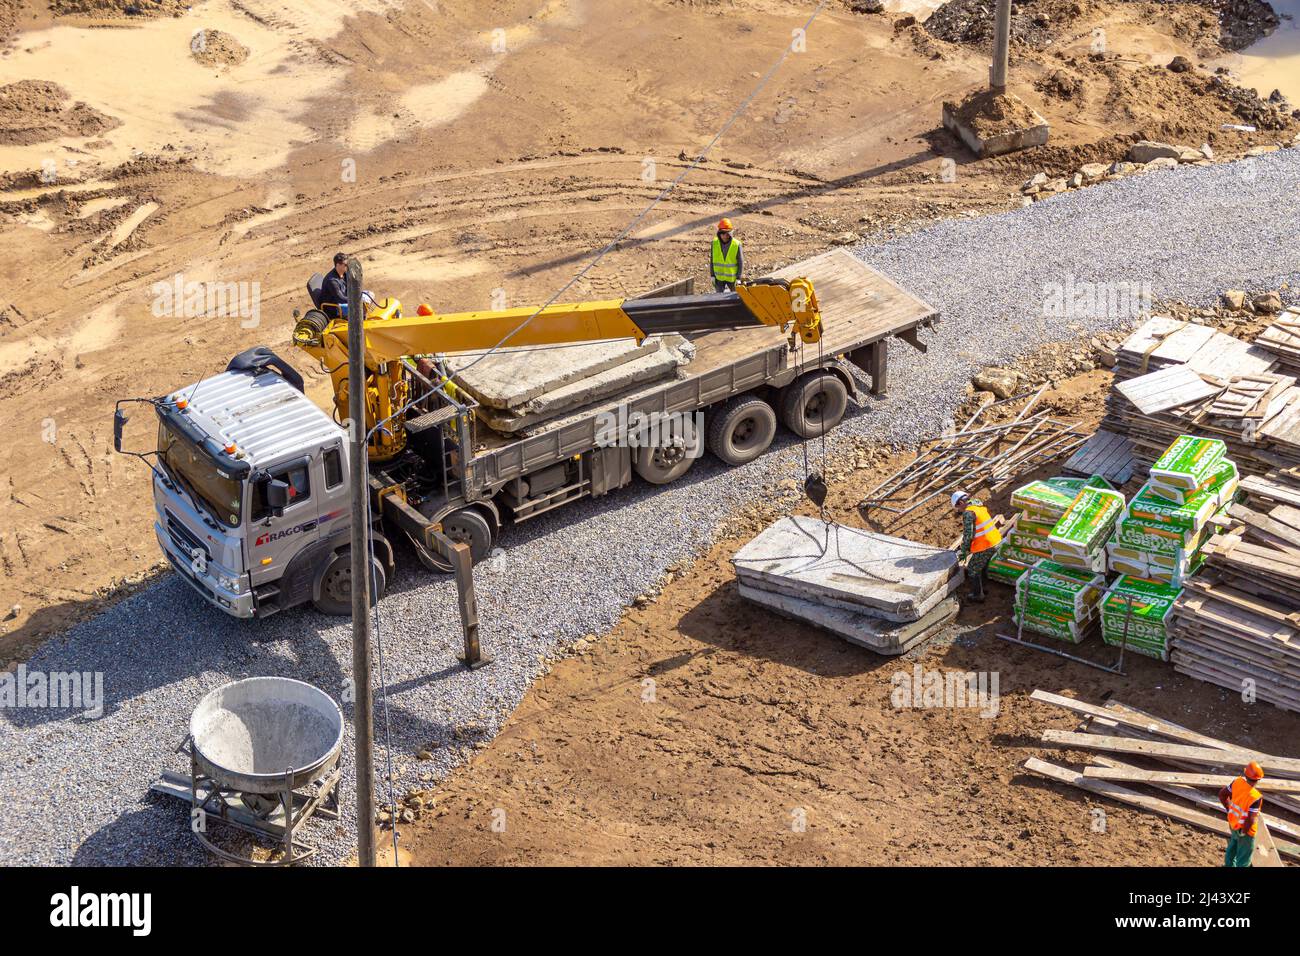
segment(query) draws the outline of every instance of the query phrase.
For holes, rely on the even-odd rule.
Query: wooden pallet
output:
[[[1101,476],[1116,487],[1123,485],[1132,477],[1135,467],[1134,445],[1127,436],[1104,430],[1098,430],[1062,467],[1066,473],[1084,477]]]

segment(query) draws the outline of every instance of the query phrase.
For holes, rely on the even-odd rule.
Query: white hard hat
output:
[[[951,503],[953,507],[958,506],[961,502],[969,497],[967,493],[963,491],[954,491],[951,496]]]

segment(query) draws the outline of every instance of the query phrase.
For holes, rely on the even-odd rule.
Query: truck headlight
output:
[[[245,589],[245,583],[242,576],[229,577],[223,576],[218,576],[218,583],[225,589],[237,594],[242,594]]]

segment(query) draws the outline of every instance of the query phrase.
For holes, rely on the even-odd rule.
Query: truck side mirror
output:
[[[289,502],[289,486],[285,481],[273,479],[268,481],[265,491],[267,504],[275,517],[281,516]]]
[[[126,416],[121,408],[116,408],[114,414],[114,448],[116,452],[122,453],[122,440],[124,429],[128,421],[128,417]]]

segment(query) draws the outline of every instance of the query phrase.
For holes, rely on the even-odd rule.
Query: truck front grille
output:
[[[211,561],[211,553],[203,542],[179,521],[175,517],[170,511],[164,509],[165,513],[168,533],[172,541],[183,554],[192,556],[196,548],[202,552],[206,561]]]

